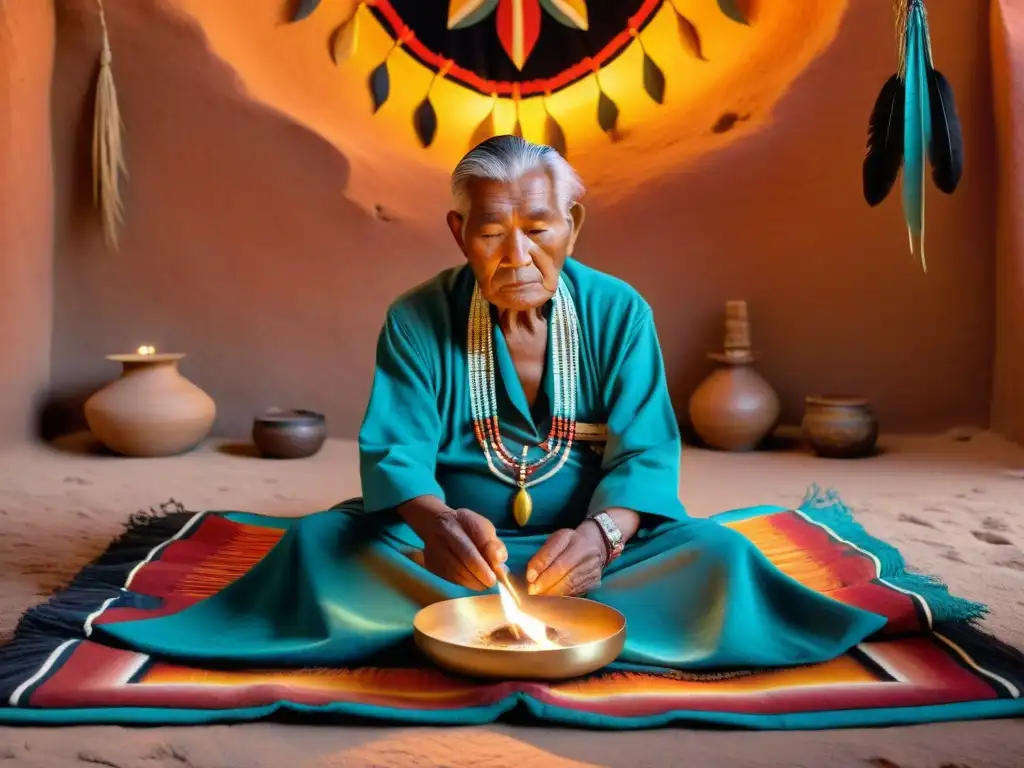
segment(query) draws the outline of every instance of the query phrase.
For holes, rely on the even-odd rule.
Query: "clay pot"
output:
[[[185,354],[126,354],[106,356],[108,360],[122,363],[122,376],[104,387],[89,398],[84,406],[85,418],[92,433],[110,450],[127,456],[148,457],[175,455],[192,449],[204,440],[212,427],[216,413],[215,403],[203,390],[180,374],[178,364]]]
[[[751,350],[750,329],[746,302],[742,300],[726,301],[725,314],[724,353],[711,353],[708,357],[718,363],[718,367],[692,394],[689,404],[690,419],[695,431],[704,443],[713,448],[731,451],[746,451],[757,447],[778,423],[780,411],[779,398],[767,381],[752,367],[754,357]]]
[[[878,436],[878,424],[866,398],[854,396],[817,395],[805,398],[806,406],[802,426],[803,437],[817,455],[827,458],[860,458],[874,454]]]
[[[273,409],[254,420],[252,434],[253,443],[263,458],[282,459],[304,458],[316,454],[322,447],[326,439],[326,421],[324,415],[306,410],[283,410]]]
[[[750,359],[734,360],[727,355],[713,354],[708,356],[721,365],[693,392],[689,404],[689,414],[694,429],[704,443],[715,449],[731,451],[747,451],[756,448],[779,422],[780,404],[777,394],[764,378],[752,367]]]

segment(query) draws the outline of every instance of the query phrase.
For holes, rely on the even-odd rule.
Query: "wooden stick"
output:
[[[503,566],[496,570],[496,576],[501,584],[507,591],[517,606],[521,607],[521,602],[519,597],[510,580],[507,568]],[[513,635],[516,640],[520,640],[522,637],[519,627],[512,621],[509,626]]]

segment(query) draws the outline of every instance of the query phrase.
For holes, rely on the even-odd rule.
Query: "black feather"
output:
[[[294,22],[302,20],[311,15],[318,7],[320,0],[297,0],[292,20]]]
[[[870,118],[867,151],[863,164],[863,193],[868,205],[875,206],[882,202],[893,188],[903,163],[904,137],[905,86],[895,73],[884,85],[877,99]]]
[[[436,112],[432,104],[428,95],[420,104],[416,109],[414,113],[414,129],[423,147],[426,148],[431,145],[435,137],[438,125]]]
[[[663,72],[653,59],[645,52],[643,60],[643,83],[645,90],[648,94],[657,104],[664,104],[666,80]]]
[[[599,96],[597,117],[600,127],[607,133],[611,133],[617,130],[617,126],[619,115],[619,108],[611,98],[602,90]]]
[[[932,127],[932,138],[929,148],[929,157],[933,170],[933,180],[938,189],[947,194],[952,194],[956,189],[963,174],[964,152],[962,132],[952,89],[948,81],[938,70],[932,69],[929,73],[929,89]]]
[[[373,70],[369,78],[369,86],[373,102],[373,111],[375,114],[388,99],[390,94],[390,78],[387,65],[387,61],[385,60]]]

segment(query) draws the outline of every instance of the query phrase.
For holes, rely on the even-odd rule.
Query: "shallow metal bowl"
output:
[[[522,610],[565,635],[565,646],[554,649],[490,646],[480,641],[490,632],[508,623],[497,594],[489,594],[448,600],[425,607],[414,617],[414,637],[419,648],[437,664],[459,674],[475,677],[515,679],[563,680],[591,673],[613,662],[622,651],[626,636],[625,616],[612,608],[585,598],[536,596],[523,598]]]

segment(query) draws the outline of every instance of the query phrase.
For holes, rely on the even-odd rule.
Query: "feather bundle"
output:
[[[870,206],[878,205],[889,195],[902,168],[902,201],[912,254],[919,254],[923,270],[927,270],[924,246],[925,218],[925,185],[927,166],[931,165],[933,182],[940,191],[951,195],[956,189],[963,174],[963,138],[952,89],[945,77],[934,66],[924,0],[896,0],[899,62],[898,71],[884,85],[874,105],[869,124],[867,152],[863,164],[863,194]]]
[[[97,0],[102,36],[99,71],[97,80],[93,124],[92,160],[94,204],[100,208],[105,240],[109,248],[115,250],[119,249],[119,234],[123,219],[123,206],[120,184],[122,175],[127,175],[122,138],[122,120],[111,66],[112,60],[107,23],[102,0]]]

